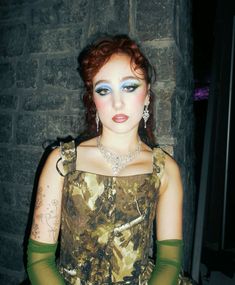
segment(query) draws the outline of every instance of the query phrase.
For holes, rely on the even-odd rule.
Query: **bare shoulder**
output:
[[[48,156],[45,163],[44,167],[55,168],[56,170],[56,164],[60,157],[60,150],[58,146],[57,148],[53,149]]]
[[[41,174],[42,178],[49,177],[52,179],[54,178],[58,178],[60,181],[62,178],[62,177],[58,172],[56,166],[57,163],[60,158],[60,150],[58,146],[57,148],[53,149],[48,156],[45,163]]]
[[[60,157],[60,150],[61,149],[57,148],[53,150],[52,150],[50,154],[49,154],[41,172],[39,181],[38,186],[39,188],[43,189],[44,192],[48,192],[49,196],[53,193],[57,195],[57,193],[61,194],[62,187],[64,179],[64,177],[60,175],[56,167],[57,162]]]
[[[169,175],[169,176],[177,174],[179,174],[180,170],[179,166],[175,159],[171,156],[168,154],[166,154],[165,157],[165,173]]]
[[[183,190],[179,167],[177,163],[171,156],[166,154],[165,159],[165,170],[162,177],[161,184],[159,191],[160,192],[159,199],[157,207],[157,236],[158,240],[173,239],[182,239],[182,233],[183,197]]]
[[[165,168],[164,173],[162,179],[162,185],[163,191],[171,186],[176,186],[171,188],[180,189],[182,188],[182,184],[181,177],[180,168],[178,164],[174,158],[167,154],[165,156]]]
[[[50,153],[47,159],[46,163],[48,164],[52,164],[52,165],[56,164],[61,155],[60,148],[58,147],[54,149],[50,152]]]

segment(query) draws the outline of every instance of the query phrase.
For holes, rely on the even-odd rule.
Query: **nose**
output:
[[[117,93],[113,94],[113,98],[112,98],[113,100],[112,105],[113,103],[113,107],[115,110],[119,110],[123,108],[124,104],[123,100],[123,96],[122,96],[121,92],[115,92]]]

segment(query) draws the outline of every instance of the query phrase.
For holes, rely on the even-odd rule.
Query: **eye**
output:
[[[129,84],[131,85],[127,84],[129,85],[124,85],[122,88],[123,91],[128,92],[133,92],[140,86],[137,84]]]
[[[98,87],[100,88],[95,89],[95,92],[99,94],[100,96],[104,96],[109,94],[111,91],[109,88],[102,87]]]

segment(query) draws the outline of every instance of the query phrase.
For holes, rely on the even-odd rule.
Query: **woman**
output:
[[[32,284],[132,284],[171,285],[177,283],[182,253],[182,185],[178,166],[174,160],[159,148],[152,148],[141,140],[140,135],[141,128],[147,130],[147,137],[151,140],[151,131],[148,120],[151,113],[152,96],[151,87],[152,68],[148,61],[134,41],[126,36],[113,36],[97,41],[82,52],[79,58],[79,70],[86,89],[84,100],[87,110],[87,119],[91,126],[96,126],[96,136],[77,145],[72,141],[64,144],[52,151],[47,160],[40,177],[33,222],[28,249],[28,272]],[[157,256],[155,267],[149,260],[152,226],[156,215]],[[60,228],[61,232],[60,259],[58,266],[55,265],[55,254]]]

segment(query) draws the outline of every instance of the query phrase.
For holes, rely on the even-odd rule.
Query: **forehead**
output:
[[[103,80],[101,79],[108,80],[114,78],[121,78],[129,76],[133,76],[139,78],[139,79],[143,79],[144,75],[142,71],[142,70],[139,69],[135,70],[135,64],[131,64],[131,58],[129,55],[121,53],[117,53],[119,54],[113,54],[108,61],[104,64],[93,78],[93,82],[99,80]]]

